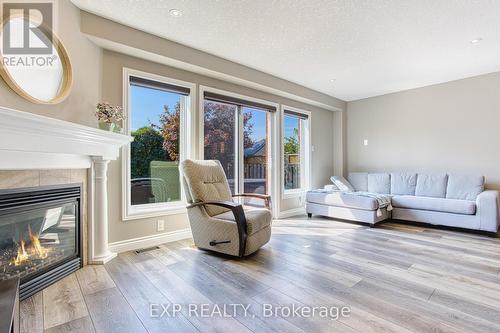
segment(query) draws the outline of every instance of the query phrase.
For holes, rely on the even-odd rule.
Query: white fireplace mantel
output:
[[[2,158],[0,160],[0,169],[8,170],[13,169],[48,169],[74,167],[88,168],[91,164],[91,156],[97,156],[107,160],[114,160],[118,158],[121,147],[132,141],[132,137],[55,119],[29,113],[0,107],[0,150]]]
[[[88,255],[90,263],[102,264],[113,258],[116,254],[109,252],[108,244],[107,166],[110,160],[116,160],[119,156],[121,147],[131,142],[133,138],[128,136],[29,113],[0,107],[0,170],[55,169],[89,169],[89,180],[88,198],[89,204],[88,225],[89,251]]]

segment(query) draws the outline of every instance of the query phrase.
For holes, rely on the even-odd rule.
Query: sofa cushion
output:
[[[330,178],[334,185],[341,191],[354,191],[354,188],[348,180],[347,180],[342,176],[333,176]]]
[[[447,180],[447,174],[417,174],[417,182],[415,191],[415,195],[418,196],[430,197],[445,198],[446,194]]]
[[[392,198],[392,206],[396,208],[400,208],[425,210],[442,212],[469,215],[473,215],[476,211],[476,205],[474,201],[428,197],[423,197],[407,195],[397,195]]]
[[[372,173],[368,174],[368,189],[367,187],[368,192],[384,194],[389,194],[390,192],[390,183],[391,183],[389,174],[381,173]]]
[[[402,173],[391,173],[391,179],[390,177],[391,185],[391,194],[396,195],[415,195],[416,186],[417,180],[417,173]]]
[[[356,192],[357,191],[368,191],[368,173],[364,172],[351,172],[353,173],[349,173],[348,178],[349,181],[352,185]]]
[[[484,184],[485,180],[484,176],[476,175],[467,175],[449,174],[446,194],[446,198],[454,199],[471,200],[475,200],[480,193],[484,191]]]
[[[325,205],[335,206],[367,210],[373,211],[378,209],[378,203],[376,199],[367,197],[351,195],[340,192],[321,192],[309,191],[306,195],[306,200],[307,202]]]
[[[270,210],[266,209],[257,209],[253,208],[251,209],[245,209],[245,215],[247,223],[247,233],[249,236],[271,225],[272,218]],[[232,221],[235,221],[233,212],[229,211],[219,215],[215,215],[214,218]]]

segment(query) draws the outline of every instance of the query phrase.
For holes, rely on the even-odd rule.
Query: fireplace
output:
[[[20,277],[20,298],[25,299],[49,285],[69,274],[79,269],[82,265],[81,252],[81,202],[82,184],[76,184],[6,190],[0,190],[0,280],[5,280],[15,277]]]

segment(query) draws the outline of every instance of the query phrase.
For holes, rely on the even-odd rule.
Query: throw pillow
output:
[[[342,191],[347,192],[345,191],[353,192],[355,191],[353,187],[344,177],[340,176],[333,176],[330,178],[333,183],[338,187],[340,191]]]

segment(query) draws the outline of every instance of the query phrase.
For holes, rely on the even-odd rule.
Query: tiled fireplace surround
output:
[[[83,265],[88,264],[88,235],[87,220],[88,198],[87,194],[88,190],[88,169],[52,169],[50,170],[0,170],[0,189],[11,189],[52,185],[57,185],[78,183],[82,183],[82,204],[83,218],[81,222],[82,228],[81,238],[83,251],[82,254]]]

